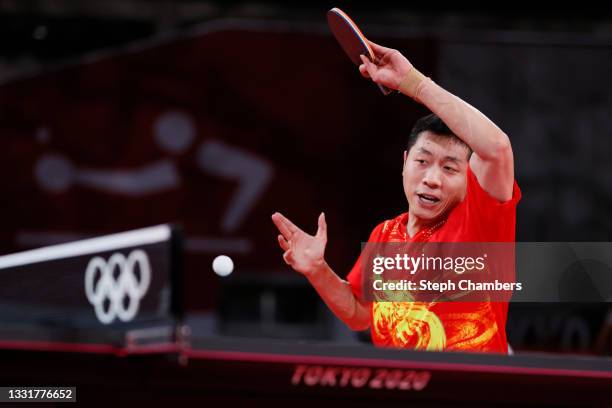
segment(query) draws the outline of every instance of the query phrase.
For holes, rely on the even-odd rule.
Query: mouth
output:
[[[418,198],[419,202],[427,206],[431,206],[437,204],[440,200],[439,198],[433,195],[422,193],[417,193]]]

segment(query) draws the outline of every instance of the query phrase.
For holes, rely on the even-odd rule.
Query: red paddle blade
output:
[[[334,36],[347,55],[356,66],[362,64],[360,57],[363,54],[374,62],[375,56],[371,48],[368,43],[366,38],[349,16],[338,8],[334,8],[328,11],[327,16],[328,24]]]
[[[374,53],[369,44],[367,39],[351,18],[341,10],[337,8],[333,8],[327,12],[327,18],[328,24],[334,36],[344,51],[354,64],[358,66],[362,64],[360,55],[364,55],[375,63],[377,62]],[[381,92],[385,95],[389,95],[392,91],[384,86],[377,84]]]

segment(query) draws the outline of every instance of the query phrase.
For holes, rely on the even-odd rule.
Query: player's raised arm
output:
[[[327,240],[327,227],[324,214],[320,215],[318,221],[318,230],[314,236],[306,233],[281,214],[277,212],[272,215],[272,220],[280,232],[278,236],[278,243],[284,252],[283,258],[287,264],[307,278],[333,313],[353,330],[366,330],[370,324],[369,309],[356,298],[352,292],[348,282],[339,278],[326,262],[324,257]]]
[[[370,41],[369,43],[376,56],[376,65],[362,56],[363,64],[359,66],[360,73],[366,78],[370,78],[376,83],[391,89],[397,90],[423,104],[442,119],[455,135],[462,139],[474,152],[470,160],[470,165],[480,184],[490,195],[501,201],[508,201],[512,196],[514,176],[513,154],[508,136],[488,118],[474,107],[444,89],[419,72],[399,51],[379,45]]]

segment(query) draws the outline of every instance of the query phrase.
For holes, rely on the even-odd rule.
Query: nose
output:
[[[441,184],[441,175],[439,169],[435,166],[430,166],[427,170],[425,174],[423,179],[423,183],[430,188],[434,189],[436,188],[440,188]]]

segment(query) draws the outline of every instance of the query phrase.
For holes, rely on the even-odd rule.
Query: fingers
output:
[[[317,237],[322,238],[326,240],[327,238],[327,226],[325,218],[324,212],[322,212],[319,217],[318,220],[318,229],[316,235]]]
[[[359,55],[362,61],[369,78],[374,78],[374,74],[376,73],[376,69],[377,69],[376,65],[371,62],[368,58],[363,55]]]
[[[387,53],[393,51],[393,49],[385,47],[368,40],[368,42],[374,53],[377,58],[380,58]]]
[[[283,255],[283,258],[285,262],[287,265],[291,265],[293,263],[293,259],[292,252],[289,248]]]
[[[278,237],[278,241],[280,246],[283,251],[285,251],[289,250],[290,246],[286,239],[284,238],[282,234],[279,234]]]
[[[363,64],[359,66],[359,70],[361,74],[364,78],[370,78],[370,77],[364,64]]]
[[[290,221],[280,213],[277,212],[272,215],[272,220],[278,229],[285,238],[287,240],[291,239],[292,235],[300,230]]]
[[[295,233],[301,231],[300,229],[287,218],[280,213],[275,213],[277,214],[279,218],[291,233]]]

